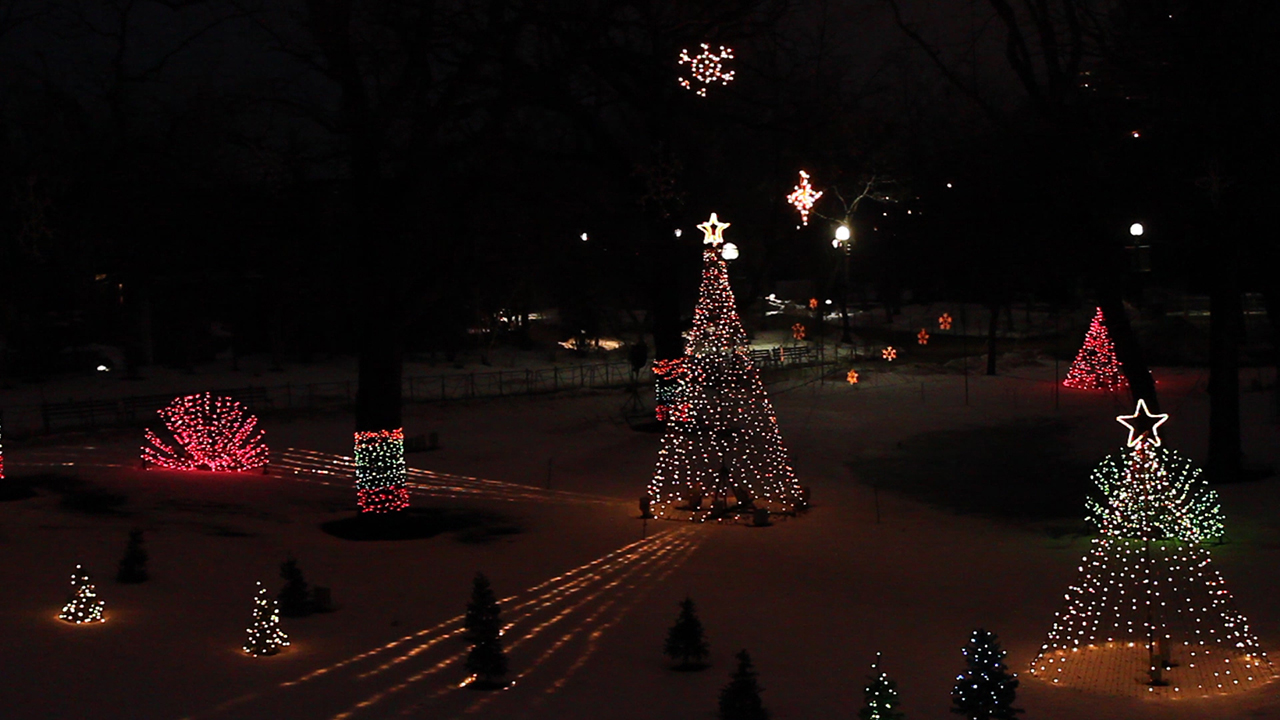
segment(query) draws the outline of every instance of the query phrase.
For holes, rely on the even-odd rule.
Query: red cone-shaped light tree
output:
[[[762,507],[774,512],[793,512],[801,496],[799,485],[789,462],[772,406],[750,358],[747,337],[737,313],[725,263],[720,254],[721,233],[728,224],[719,222],[714,213],[709,221],[698,227],[704,231],[703,273],[694,322],[680,366],[682,373],[681,397],[669,402],[681,412],[669,412],[654,475],[647,492],[653,500],[652,509],[658,516],[703,520],[718,510],[731,511],[731,500],[742,512]],[[703,508],[703,499],[710,495],[712,508]]]
[[[1063,382],[1063,386],[1078,389],[1092,389],[1115,390],[1127,387],[1127,381],[1115,353],[1114,345],[1106,328],[1103,311],[1099,307],[1096,312],[1084,341]]]
[[[257,428],[257,418],[234,400],[206,392],[176,398],[167,406],[158,411],[174,441],[173,445],[168,444],[149,428],[146,432],[147,445],[142,448],[142,459],[149,465],[178,470],[242,471],[264,466],[268,461],[268,447],[262,442],[263,431]]]

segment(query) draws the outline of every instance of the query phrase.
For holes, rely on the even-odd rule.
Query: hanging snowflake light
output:
[[[918,344],[923,345],[928,345],[929,335],[926,329],[921,328],[917,335]]]
[[[808,173],[802,170],[798,172],[800,177],[799,183],[786,198],[787,202],[793,205],[800,213],[803,225],[807,226],[809,214],[817,200],[823,195],[822,191],[815,191],[810,182]]]
[[[859,381],[859,375],[856,369],[850,369],[846,375],[846,379],[849,384],[857,384]]]
[[[711,52],[709,44],[701,43],[702,53],[691,57],[686,49],[681,51],[678,65],[688,64],[692,80],[682,76],[677,79],[683,88],[694,90],[694,83],[700,84],[696,92],[701,98],[706,96],[707,87],[717,82],[724,86],[734,79],[734,71],[725,70],[723,62],[734,58],[732,49],[721,46],[718,53]]]
[[[938,319],[939,326],[941,330],[950,330],[952,326],[952,318],[948,313],[944,312]]]
[[[149,429],[145,430],[148,444],[142,448],[142,458],[147,465],[176,470],[242,471],[264,466],[268,461],[268,447],[262,442],[263,431],[257,427],[257,419],[235,400],[206,392],[177,398],[158,412],[175,443],[172,447]]]
[[[794,339],[798,341],[803,340],[806,335],[806,329],[802,323],[795,323],[791,328]]]
[[[819,303],[817,298],[810,298],[808,305],[811,310],[817,310]]]
[[[884,360],[891,362],[896,359],[897,355],[897,351],[893,346],[888,346],[882,350],[882,356]]]

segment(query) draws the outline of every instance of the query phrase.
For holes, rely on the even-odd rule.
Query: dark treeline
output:
[[[1244,291],[1258,291],[1277,308],[1272,215],[1277,12],[1272,3],[1174,0],[976,0],[972,1],[602,0],[0,0],[0,358],[5,376],[29,376],[74,366],[76,349],[95,344],[122,348],[127,371],[154,362],[188,366],[220,351],[272,353],[277,361],[335,352],[361,355],[362,426],[396,425],[399,367],[404,351],[454,352],[477,342],[473,328],[502,329],[521,343],[526,313],[556,307],[566,329],[626,335],[617,318],[643,311],[659,357],[676,356],[696,285],[700,239],[692,227],[714,210],[734,224],[728,235],[743,249],[732,269],[742,305],[751,305],[779,280],[811,280],[818,294],[838,293],[840,257],[829,245],[834,223],[850,221],[856,238],[847,273],[892,309],[903,292],[1006,308],[1014,301],[1103,306],[1136,394],[1157,402],[1142,351],[1121,310],[1143,297],[1126,245],[1131,221],[1148,224],[1156,272],[1141,281],[1212,296],[1215,433],[1231,438]],[[732,46],[735,81],[699,97],[677,85],[679,51]],[[825,194],[805,229],[783,199],[802,168]],[[1218,442],[1211,464],[1229,476],[1239,440]]]

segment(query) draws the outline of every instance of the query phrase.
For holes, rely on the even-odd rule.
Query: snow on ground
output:
[[[813,489],[814,509],[768,528],[640,522],[635,503],[652,469],[659,436],[630,430],[621,419],[622,393],[594,392],[408,407],[405,425],[413,432],[439,432],[440,450],[408,456],[412,467],[524,485],[534,499],[456,498],[445,492],[415,496],[415,506],[445,510],[473,526],[414,541],[343,541],[320,530],[321,522],[350,516],[354,495],[343,477],[326,484],[273,475],[145,472],[136,463],[139,432],[128,430],[5,447],[7,481],[39,473],[78,478],[80,486],[47,478],[36,497],[0,502],[0,560],[8,581],[0,589],[0,716],[16,718],[523,718],[711,718],[737,649],[750,649],[775,719],[800,720],[854,716],[873,654],[881,649],[911,719],[948,718],[950,683],[963,664],[959,649],[975,625],[1000,634],[1012,669],[1024,674],[1018,702],[1034,720],[1280,717],[1280,682],[1250,694],[1219,699],[1143,702],[1046,687],[1023,672],[1042,641],[1089,540],[1062,528],[1078,528],[1084,507],[1065,508],[1056,518],[960,512],[921,501],[920,489],[886,468],[908,468],[934,443],[1003,442],[1011,427],[1053,424],[1069,464],[1087,468],[1123,443],[1124,430],[1111,418],[1130,409],[1121,398],[1063,390],[1055,411],[1051,368],[1023,368],[1011,377],[971,377],[967,407],[961,376],[866,372],[860,385],[794,381],[769,387],[798,473]],[[1267,647],[1280,647],[1280,490],[1274,478],[1221,488],[1230,541],[1212,552],[1240,606]],[[492,695],[455,688],[462,677],[456,623],[477,570],[487,573],[506,608],[514,688]],[[275,658],[248,658],[240,652],[257,579],[278,585],[278,564],[292,554],[311,583],[331,587],[338,611],[283,623],[294,644]],[[1157,372],[1169,421],[1160,431],[1169,445],[1203,463],[1208,405],[1200,372]],[[272,447],[349,455],[351,419],[337,413],[264,417]],[[672,673],[661,654],[662,639],[686,593],[695,598],[712,645],[712,667],[700,673]],[[990,481],[1023,492],[1055,476],[1056,467],[1010,465],[993,455],[958,454],[967,465],[939,471],[939,484],[992,471]],[[56,620],[74,564],[89,567],[107,604],[108,623],[74,628]],[[1243,395],[1246,452],[1252,464],[1276,464],[1280,448],[1265,393]],[[152,581],[121,586],[111,578],[131,527],[146,527]],[[544,492],[549,472],[552,490],[615,497],[616,503],[580,502]]]

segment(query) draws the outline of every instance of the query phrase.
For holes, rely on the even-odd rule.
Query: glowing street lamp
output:
[[[1135,222],[1130,226],[1129,231],[1130,235],[1134,237],[1138,237],[1143,235],[1145,231],[1144,226],[1140,223]]]
[[[737,259],[739,256],[739,249],[734,243],[726,242],[723,246],[721,252],[723,259],[730,261]]]
[[[852,235],[851,228],[846,224],[842,224],[836,227],[832,243],[832,247],[838,250],[843,248],[844,260],[843,275],[844,285],[841,297],[842,333],[841,342],[847,344],[852,341],[847,309],[848,305],[849,285],[850,272],[849,268],[852,242]]]

